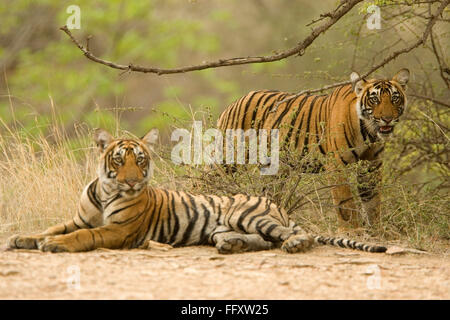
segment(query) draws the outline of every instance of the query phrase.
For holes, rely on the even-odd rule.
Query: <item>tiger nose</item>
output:
[[[387,124],[389,124],[393,119],[393,117],[382,117],[381,119]]]
[[[126,179],[125,182],[131,187],[132,187],[139,181],[136,179]]]

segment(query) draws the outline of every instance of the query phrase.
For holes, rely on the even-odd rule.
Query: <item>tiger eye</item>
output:
[[[142,163],[145,159],[146,158],[142,156],[138,156],[137,161],[138,163]]]
[[[379,101],[377,97],[371,97],[370,100],[372,103],[377,104],[379,103]]]
[[[113,161],[118,165],[121,165],[123,162],[122,158],[119,156],[115,156],[117,157],[113,157]]]
[[[393,103],[399,103],[400,101],[400,99],[398,95],[394,95],[391,100]]]

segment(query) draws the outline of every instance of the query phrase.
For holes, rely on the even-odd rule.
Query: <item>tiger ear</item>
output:
[[[99,150],[103,152],[107,147],[114,139],[112,135],[108,132],[106,130],[97,128],[97,129],[94,130],[94,140],[96,143]]]
[[[151,150],[153,150],[153,146],[158,142],[159,134],[159,130],[156,128],[152,128],[148,133],[144,135],[141,139]]]
[[[406,86],[409,80],[410,73],[408,69],[404,68],[397,72],[397,73],[393,78],[393,80],[397,82],[401,85],[403,89],[406,89]]]
[[[356,72],[352,72],[350,76],[350,79],[352,83],[352,88],[355,92],[358,97],[362,92],[364,88],[364,85],[367,81],[365,79],[361,78],[359,74]]]

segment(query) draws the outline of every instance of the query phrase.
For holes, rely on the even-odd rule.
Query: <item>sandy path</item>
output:
[[[173,249],[168,251],[131,250],[97,250],[92,252],[55,254],[26,250],[0,252],[0,299],[437,299],[450,299],[450,255],[413,255],[393,256],[382,254],[373,254],[330,247],[318,247],[307,253],[290,255],[278,250],[230,255],[219,255],[213,247],[190,247]],[[79,288],[71,279],[76,279],[79,272]]]

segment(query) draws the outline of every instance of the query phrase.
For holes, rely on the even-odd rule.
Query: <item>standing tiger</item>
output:
[[[97,171],[98,177],[87,185],[82,193],[77,214],[68,222],[51,227],[41,234],[26,236],[14,236],[8,239],[8,247],[12,249],[21,248],[55,252],[72,252],[93,250],[97,248],[123,249],[134,248],[149,248],[165,244],[180,246],[208,244],[215,245],[220,253],[232,253],[270,249],[279,245],[285,252],[292,253],[306,250],[313,244],[328,244],[372,252],[386,252],[386,247],[368,245],[350,240],[307,235],[290,220],[285,211],[264,197],[252,197],[240,194],[231,197],[210,195],[195,195],[185,192],[155,188],[148,185],[151,174],[151,163],[150,148],[157,138],[157,132],[152,130],[141,139],[115,139],[106,131],[98,129],[94,136],[101,153],[99,166]]]
[[[368,172],[375,175],[375,179],[370,178],[370,174],[358,173],[358,191],[370,225],[376,224],[380,216],[380,197],[377,187],[381,178],[380,169],[382,164],[380,156],[384,148],[383,141],[391,135],[406,107],[406,85],[409,79],[409,69],[402,69],[390,80],[373,79],[369,80],[361,79],[355,71],[351,75],[351,84],[338,87],[329,95],[302,95],[288,99],[292,94],[276,91],[252,91],[226,108],[219,118],[217,125],[222,131],[229,129],[267,129],[279,129],[280,143],[298,152],[301,157],[312,152],[333,155],[333,164],[326,164],[325,168],[332,170],[344,165],[362,160],[369,160]],[[334,204],[341,222],[359,227],[359,219],[350,188],[343,174],[333,183],[337,186],[331,189]]]

